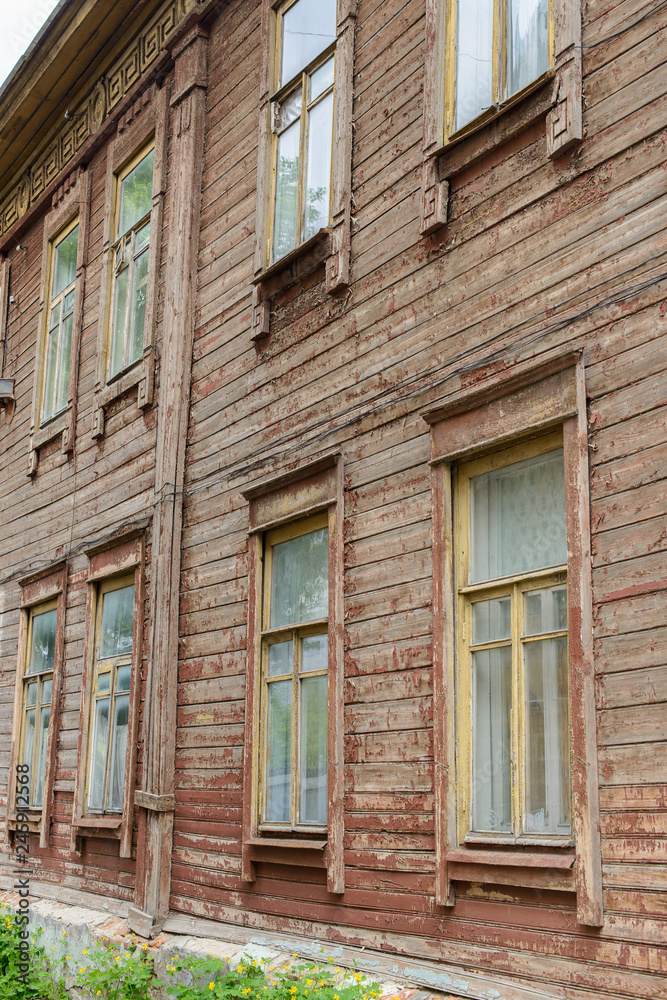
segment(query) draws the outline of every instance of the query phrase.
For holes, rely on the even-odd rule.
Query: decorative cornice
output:
[[[206,6],[206,0],[166,0],[151,19],[106,72],[97,79],[47,148],[41,151],[25,170],[10,192],[0,204],[0,239],[35,204],[60,173],[74,158],[86,141],[97,132],[128,93],[147,72],[167,47],[167,43],[177,26],[195,9]]]

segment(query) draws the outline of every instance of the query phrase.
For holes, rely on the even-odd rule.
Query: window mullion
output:
[[[135,268],[134,251],[136,233],[133,229],[127,238],[129,243],[129,260],[127,266],[128,271],[127,292],[127,298],[125,308],[123,339],[123,359],[122,364],[124,369],[128,365],[130,349],[130,327],[131,305],[133,293],[134,275]]]
[[[494,0],[494,20],[492,49],[493,53],[492,62],[492,103],[496,106],[501,103],[504,91],[505,44],[506,40],[505,21],[505,0]]]
[[[292,827],[297,826],[299,791],[298,785],[299,781],[298,753],[300,730],[299,696],[300,692],[300,649],[299,634],[296,630],[292,633],[293,651],[292,678],[293,682],[292,709],[292,750],[291,767],[292,779],[291,788],[292,792],[291,799],[291,819]]]
[[[515,836],[519,836],[522,828],[523,804],[523,792],[525,780],[524,725],[523,682],[521,637],[521,595],[518,582],[512,586],[512,707],[511,715],[512,725],[512,828]]]
[[[306,209],[305,200],[307,157],[306,149],[307,143],[308,102],[309,90],[309,74],[304,70],[301,81],[301,89],[302,97],[299,145],[299,166],[297,182],[297,211],[296,230],[297,236],[296,243],[297,247],[303,240],[305,228],[305,219]]]

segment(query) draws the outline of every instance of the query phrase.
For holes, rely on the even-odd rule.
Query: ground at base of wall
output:
[[[271,967],[294,964],[305,959],[315,961],[311,947],[301,950],[301,954],[259,944],[250,940],[245,943],[203,937],[164,933],[148,942],[130,931],[123,918],[90,908],[44,899],[30,899],[29,928],[33,934],[39,930],[40,947],[58,962],[65,959],[66,981],[69,986],[88,953],[101,945],[115,946],[133,944],[146,947],[153,960],[155,972],[159,979],[168,982],[167,968],[177,956],[213,957],[223,959],[232,967],[249,958]],[[367,973],[369,977],[381,984],[381,1000],[458,1000],[455,996],[440,992],[424,990],[404,982],[393,981],[385,976]],[[16,893],[0,892],[0,902],[15,910],[20,900]],[[164,990],[158,988],[153,993],[155,1000],[167,1000],[168,996]],[[321,962],[327,963],[326,949],[322,948]],[[498,1000],[498,995],[488,1000]]]

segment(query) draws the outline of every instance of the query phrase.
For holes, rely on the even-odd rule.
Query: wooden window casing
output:
[[[249,561],[248,659],[244,761],[242,880],[254,883],[258,861],[326,868],[329,892],[344,893],[343,824],[343,595],[343,547],[342,528],[343,506],[342,461],[335,454],[244,492],[250,504]],[[292,783],[291,819],[288,823],[266,822],[263,813],[264,793],[267,680],[263,666],[270,641],[292,633],[296,638],[327,633],[327,668],[312,673],[327,676],[327,792],[326,825],[299,822],[296,792],[300,781],[297,773]],[[268,609],[265,596],[268,561],[270,569],[272,543],[316,530],[318,526],[327,528],[328,574],[328,614],[324,617],[276,630],[266,627]],[[299,718],[293,700],[292,740],[298,739]],[[294,668],[291,674],[293,689],[300,684],[301,672]],[[294,743],[291,772],[298,771],[297,747]],[[299,657],[297,644],[295,654],[295,668]]]
[[[470,584],[471,524],[470,487],[472,478],[489,471],[510,467],[522,460],[560,453],[563,437],[557,432],[457,466],[454,475],[454,537],[456,546],[457,618],[457,658],[456,671],[458,778],[458,843],[501,844],[552,847],[573,847],[569,820],[570,780],[569,721],[560,736],[565,745],[559,748],[561,759],[554,757],[550,763],[565,765],[567,778],[561,791],[566,795],[568,820],[557,833],[536,832],[527,829],[527,786],[532,763],[536,771],[539,763],[531,757],[526,720],[525,692],[526,674],[525,652],[535,642],[567,640],[567,626],[528,635],[524,625],[524,597],[544,591],[562,593],[567,583],[567,565],[554,565]],[[473,750],[476,720],[474,709],[473,659],[475,654],[497,654],[502,651],[509,653],[510,694],[509,699],[509,746],[511,818],[509,830],[474,830],[472,792],[474,777]],[[487,635],[476,639],[473,619],[475,607],[499,609],[501,603],[510,607],[509,620],[496,636]],[[545,785],[559,783],[550,780],[550,769],[545,768]],[[547,702],[543,713],[547,719],[553,706]],[[493,793],[493,782],[489,780],[489,791]]]
[[[306,217],[308,209],[307,186],[307,170],[312,153],[308,143],[312,117],[316,110],[324,106],[330,97],[332,102],[330,129],[333,140],[336,47],[335,38],[335,0],[330,0],[334,8],[334,40],[305,65],[299,67],[295,75],[282,83],[280,77],[280,60],[283,44],[285,16],[294,5],[305,0],[287,0],[276,11],[276,27],[272,66],[272,85],[271,106],[272,138],[270,206],[266,258],[271,264],[297,249],[309,239],[316,237],[321,229],[329,228],[331,219],[331,183],[333,142],[329,152],[326,218],[316,230],[310,231]],[[285,248],[278,248],[275,231],[278,206],[279,147],[281,136],[299,121],[297,186],[296,192],[294,240]],[[311,99],[313,78],[333,64],[330,83],[327,79],[325,86]],[[300,110],[294,120],[283,123],[282,119],[290,105],[300,96]]]
[[[88,549],[89,562],[85,641],[81,701],[82,725],[79,734],[72,823],[72,849],[77,850],[77,839],[83,836],[108,837],[120,840],[120,857],[131,857],[139,709],[144,622],[144,534],[134,534],[129,537]],[[92,763],[95,704],[99,697],[98,682],[100,674],[106,674],[110,679],[109,699],[111,704],[118,693],[115,679],[117,670],[125,665],[130,667],[129,687],[123,687],[122,695],[128,694],[127,738],[123,776],[122,807],[110,806],[108,792],[108,773],[112,748],[110,728],[106,746],[106,777],[104,785],[104,800],[100,806],[90,807],[90,780]],[[131,651],[114,657],[100,656],[100,626],[105,594],[130,586],[134,587],[134,603]]]
[[[448,222],[449,179],[518,135],[534,122],[546,121],[547,155],[555,158],[583,139],[583,103],[581,27],[581,0],[548,0],[549,67],[514,93],[507,94],[504,77],[506,61],[503,24],[508,0],[494,0],[493,92],[490,106],[455,130],[453,118],[456,77],[456,0],[426,0],[426,41],[423,150],[420,231],[422,235],[431,235]]]
[[[50,826],[53,809],[53,792],[58,719],[64,662],[64,636],[67,572],[66,563],[21,580],[21,615],[19,628],[18,663],[15,694],[13,734],[9,773],[10,783],[8,798],[8,832],[25,827],[25,823],[17,823],[17,813],[28,813],[27,827],[38,834],[40,847],[48,847],[50,842]],[[38,698],[41,708],[49,708],[49,723],[44,755],[43,790],[40,803],[34,803],[32,794],[35,775],[31,775],[31,801],[28,807],[16,800],[16,765],[23,762],[25,731],[25,719],[28,708],[25,696],[28,685],[37,683],[41,689],[46,682],[51,684],[50,698]],[[34,620],[39,614],[55,612],[55,627],[53,641],[53,662],[50,668],[29,674]]]
[[[446,0],[446,55],[444,137],[446,143],[456,135],[463,135],[496,115],[510,103],[517,102],[545,81],[553,71],[554,61],[554,12],[552,3],[547,5],[547,32],[548,64],[541,73],[518,89],[511,90],[508,83],[508,49],[507,28],[509,0],[493,0],[493,20],[491,58],[492,65],[490,105],[457,127],[455,123],[457,92],[457,7],[461,0]]]
[[[84,282],[90,223],[91,172],[80,170],[67,179],[55,195],[52,210],[45,216],[43,230],[42,269],[40,289],[40,312],[37,341],[28,469],[28,474],[33,475],[38,471],[39,451],[42,446],[60,436],[62,451],[69,454],[74,448],[78,367],[83,314]],[[53,398],[53,406],[47,405],[45,394],[49,364],[47,356],[49,343],[55,336],[49,329],[53,312],[65,298],[73,301],[67,303],[68,320],[72,322],[70,331],[63,330],[63,318],[61,314],[57,335],[58,353],[54,373],[58,382],[60,400]],[[53,294],[53,266],[56,247],[76,228],[78,233],[74,277],[57,294]],[[64,360],[62,352],[68,339],[68,357]],[[66,371],[63,364],[67,360]]]
[[[97,335],[97,360],[91,433],[94,439],[104,436],[106,407],[136,387],[136,404],[139,412],[153,405],[156,358],[156,327],[159,272],[167,172],[167,125],[169,109],[167,89],[151,87],[120,120],[116,135],[107,148],[107,166],[103,244],[103,261]],[[122,274],[127,274],[128,286],[139,257],[147,259],[147,266],[141,354],[135,358],[128,345],[129,294],[122,329],[123,349],[120,363],[112,363],[114,313],[116,290]],[[153,166],[150,210],[123,233],[118,232],[121,184],[125,178],[153,150]],[[135,248],[136,235],[147,225],[151,228],[147,247]]]
[[[357,0],[336,0],[335,40],[301,69],[301,83],[307,87],[311,73],[333,56],[335,62],[335,82],[317,97],[318,104],[333,92],[333,120],[328,224],[306,238],[305,228],[302,221],[294,249],[277,257],[273,245],[278,134],[281,130],[281,105],[300,83],[294,77],[279,84],[279,71],[281,19],[293,4],[292,0],[262,0],[262,64],[259,113],[256,232],[251,339],[258,341],[269,335],[272,297],[287,283],[292,283],[324,263],[326,271],[326,292],[334,295],[349,285],[350,252],[354,42]],[[303,151],[306,140],[306,114],[302,113],[300,144]],[[303,179],[298,195],[304,208]]]
[[[602,886],[592,632],[589,479],[584,368],[578,357],[566,356],[535,366],[518,366],[515,372],[454,396],[445,404],[423,414],[431,428],[433,515],[434,715],[436,846],[436,903],[445,906],[455,905],[455,881],[474,881],[576,892],[578,921],[584,925],[602,925]],[[462,654],[456,620],[457,603],[466,599],[459,592],[455,556],[459,542],[454,531],[454,467],[477,456],[491,455],[550,432],[562,433],[564,459],[567,550],[567,613],[569,637],[569,703],[572,749],[572,848],[557,838],[511,838],[512,842],[467,842],[468,825],[459,819],[460,787],[466,776],[457,774],[460,759],[456,711],[457,675]]]
[[[145,310],[140,322],[133,306],[135,302],[135,286],[141,282],[140,274],[142,266],[146,268],[144,279],[147,285],[148,275],[147,270],[150,253],[150,226],[152,210],[152,168],[151,173],[151,189],[138,218],[130,220],[122,227],[121,216],[124,188],[148,161],[151,168],[154,160],[154,146],[152,142],[141,150],[116,174],[115,183],[113,222],[114,241],[110,248],[111,256],[112,278],[109,299],[109,345],[106,376],[108,382],[120,376],[142,357],[144,342]],[[118,315],[119,300],[123,303],[122,316]],[[121,282],[126,288],[121,300]],[[144,292],[144,311],[146,302]]]
[[[39,388],[41,397],[41,424],[45,423],[66,408],[69,376],[76,276],[76,259],[73,274],[60,286],[55,287],[54,273],[61,249],[68,240],[73,242],[75,238],[78,249],[79,221],[77,215],[49,244],[49,261],[47,273],[48,307],[45,311],[46,335],[42,364],[43,374]],[[65,390],[65,400],[61,399]]]

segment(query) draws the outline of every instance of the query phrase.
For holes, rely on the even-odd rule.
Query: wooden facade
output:
[[[0,93],[0,376],[13,384],[0,399],[0,888],[11,887],[17,833],[15,773],[20,754],[23,679],[32,607],[59,608],[43,805],[27,821],[34,894],[118,911],[145,937],[185,916],[300,936],[473,970],[559,998],[667,999],[667,488],[667,124],[667,14],[662,3],[554,0],[554,65],[538,82],[453,140],[445,140],[448,4],[440,0],[338,0],[331,224],[284,259],[270,263],[263,242],[270,220],[272,5],[268,0],[144,0],[140,3],[71,0],[61,5]],[[562,433],[566,472],[573,837],[569,842],[463,844],[457,825],[461,735],[456,713],[456,527],[452,519],[452,468],[556,428]],[[257,824],[262,538],[273,527],[324,512],[329,531],[327,826],[320,834],[265,833]],[[123,812],[94,814],[85,806],[98,582],[123,577],[135,586]],[[106,379],[116,234],[111,219],[119,172],[139,150],[154,149],[143,350],[117,380]],[[67,403],[55,420],[40,425],[50,248],[65,222],[77,217],[79,230]]]

